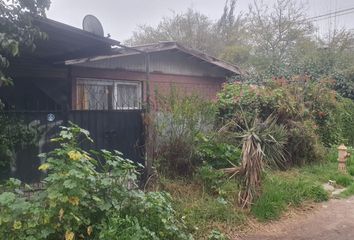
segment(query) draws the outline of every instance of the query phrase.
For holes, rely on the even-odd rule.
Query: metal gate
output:
[[[94,143],[90,143],[86,142],[82,144],[83,149],[87,150],[92,149],[97,150],[102,149],[119,151],[123,153],[123,157],[131,160],[137,163],[144,164],[144,133],[143,114],[142,110],[130,110],[94,111],[91,110],[87,111],[70,111],[65,113],[61,111],[55,111],[51,112],[41,111],[6,112],[5,115],[15,121],[20,121],[30,127],[35,127],[38,131],[38,145],[19,149],[16,153],[16,158],[12,167],[6,174],[2,174],[1,178],[14,177],[28,183],[38,182],[43,177],[37,167],[41,164],[37,154],[52,150],[55,146],[49,140],[56,136],[60,130],[59,126],[66,125],[69,121],[89,131]]]

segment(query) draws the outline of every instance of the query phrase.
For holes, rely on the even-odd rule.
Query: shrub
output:
[[[285,148],[287,152],[287,164],[291,166],[292,165],[296,165],[301,166],[307,163],[308,164],[321,161],[325,158],[325,149],[321,142],[320,138],[316,133],[316,124],[312,120],[308,120],[303,122],[293,122],[289,123],[287,127],[288,135],[288,140]]]
[[[53,141],[59,142],[60,147],[45,155],[46,161],[38,169],[48,172],[48,176],[44,179],[45,190],[27,199],[20,190],[20,182],[16,180],[9,181],[0,195],[0,238],[12,240],[17,239],[60,239],[71,240],[80,238],[91,239],[117,239],[121,233],[123,237],[118,239],[131,239],[128,235],[132,234],[138,239],[191,239],[190,235],[186,233],[184,224],[176,217],[176,213],[172,208],[168,194],[155,192],[145,193],[137,189],[135,185],[137,178],[136,166],[130,161],[122,158],[121,154],[117,152],[101,151],[91,154],[82,150],[77,144],[83,135],[89,140],[88,132],[73,125],[69,128],[63,127],[59,137]],[[96,171],[99,165],[102,171]]]
[[[195,176],[197,182],[203,186],[203,190],[209,194],[223,198],[229,201],[234,202],[237,197],[238,192],[239,188],[239,183],[236,179],[232,178],[230,179],[223,171],[217,170],[208,165],[204,165],[197,169]]]
[[[173,88],[168,96],[159,96],[158,105],[159,107],[158,112],[154,113],[153,122],[156,137],[155,140],[156,149],[154,158],[158,160],[157,165],[160,171],[171,176],[185,176],[189,175],[193,172],[194,166],[193,158],[196,148],[196,136],[201,133],[210,131],[213,128],[214,122],[215,109],[213,104],[195,95],[188,96],[184,96]]]
[[[204,162],[216,169],[231,167],[233,165],[237,166],[240,162],[241,156],[241,149],[234,145],[226,142],[222,137],[214,136],[207,136],[200,134],[197,139],[196,152],[195,157],[197,162]]]
[[[257,116],[263,122],[271,113],[277,117],[277,123],[285,126],[288,133],[288,141],[287,148],[289,165],[300,164],[322,160],[324,151],[323,146],[329,147],[333,144],[338,144],[344,141],[350,143],[353,137],[351,125],[354,118],[352,107],[354,103],[350,100],[341,97],[329,87],[331,83],[330,81],[313,82],[306,79],[295,79],[291,82],[284,81],[280,82],[271,81],[262,86],[257,86],[235,83],[226,84],[218,96],[218,114],[220,123],[225,124],[231,120],[236,122],[239,127],[235,130],[242,131],[247,125],[251,125],[251,121]]]
[[[38,138],[38,131],[34,127],[28,126],[21,121],[17,119],[12,119],[6,116],[0,112],[0,166],[0,179],[7,178],[10,173],[10,168],[12,164],[14,164],[16,152],[29,146],[35,145]],[[1,106],[0,109],[1,112]]]
[[[343,98],[341,98],[341,104],[339,108],[337,110],[337,122],[338,120],[340,124],[340,128],[336,131],[340,130],[343,137],[342,141],[350,146],[354,147],[354,128],[352,127],[354,120],[354,100],[347,99]]]

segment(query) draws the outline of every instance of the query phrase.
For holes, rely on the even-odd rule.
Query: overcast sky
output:
[[[52,5],[47,15],[50,18],[73,26],[81,28],[83,17],[87,14],[92,14],[99,18],[104,28],[106,34],[110,33],[113,38],[120,41],[125,40],[131,36],[133,31],[137,29],[137,26],[143,24],[156,25],[162,17],[171,15],[173,11],[178,12],[182,12],[189,8],[195,9],[205,14],[213,19],[219,18],[223,10],[225,0],[52,0]],[[297,0],[308,3],[307,11],[309,16],[316,16],[338,10],[354,7],[354,0]],[[338,16],[336,21],[329,19],[317,22],[319,28],[319,32],[322,33],[328,30],[329,26],[343,26],[349,29],[354,29],[354,11],[350,14],[342,16]],[[249,4],[254,0],[239,0],[237,4],[238,11],[247,11]],[[264,1],[271,4],[275,0],[266,0]]]

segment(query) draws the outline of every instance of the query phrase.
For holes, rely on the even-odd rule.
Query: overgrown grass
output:
[[[353,178],[348,174],[344,174],[339,172],[337,168],[338,168],[338,163],[330,162],[324,164],[309,166],[305,167],[301,169],[298,169],[299,173],[310,179],[321,183],[325,183],[329,181],[335,181],[337,185],[341,186],[342,187],[346,187],[354,183]]]
[[[161,182],[162,189],[168,192],[172,195],[176,211],[183,217],[187,225],[194,234],[196,239],[206,239],[212,230],[217,229],[226,234],[237,229],[246,222],[244,221],[252,215],[262,221],[273,220],[277,219],[288,209],[292,207],[300,207],[305,202],[320,202],[328,200],[329,194],[323,189],[322,184],[332,181],[336,181],[336,187],[348,187],[341,195],[343,197],[354,195],[354,181],[352,176],[338,172],[337,152],[333,150],[328,154],[328,158],[320,164],[309,165],[301,168],[294,168],[288,171],[268,171],[264,177],[261,194],[252,206],[250,212],[242,211],[237,204],[237,199],[239,191],[239,184],[235,181],[222,181],[202,178],[196,174],[197,179],[181,180],[176,180],[162,179]],[[348,172],[354,176],[354,158],[348,160]],[[204,179],[217,187],[211,191],[207,184],[201,180]]]
[[[226,233],[231,231],[244,223],[246,216],[237,206],[236,202],[238,190],[238,185],[234,182],[226,182],[221,188],[222,196],[211,195],[204,191],[202,185],[197,184],[194,182],[188,182],[184,180],[173,180],[163,179],[161,184],[163,189],[171,194],[174,200],[174,205],[176,210],[185,221],[187,225],[193,233],[196,239],[206,239],[212,230],[216,229]]]
[[[318,202],[328,200],[328,195],[321,185],[330,181],[335,181],[336,188],[347,187],[347,190],[340,194],[344,197],[347,196],[354,195],[354,180],[352,175],[354,175],[354,162],[353,157],[348,160],[348,172],[351,174],[344,174],[338,171],[338,165],[336,151],[332,149],[327,156],[327,160],[320,164],[316,164],[294,169],[284,172],[271,172],[266,175],[263,184],[262,193],[255,203],[252,207],[251,211],[258,219],[263,221],[268,220],[278,219],[289,206],[298,206],[305,201],[313,201]]]
[[[344,191],[340,194],[340,196],[346,198],[346,197],[350,197],[350,196],[354,195],[354,184],[351,185]]]
[[[263,184],[262,193],[255,203],[252,207],[251,210],[255,217],[262,221],[269,220],[278,219],[285,210],[290,206],[300,206],[304,201],[311,200],[317,202],[325,201],[328,200],[328,194],[318,182],[314,182],[301,176],[296,174],[294,175],[288,173],[284,174],[269,174],[267,175]]]

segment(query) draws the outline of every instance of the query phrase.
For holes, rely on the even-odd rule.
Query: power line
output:
[[[352,13],[353,10],[354,12],[354,7],[349,8],[345,9],[344,9],[323,14],[316,16],[305,19],[310,21],[315,20],[319,18],[328,17],[329,15],[329,18],[334,16],[331,15],[339,14],[339,12],[342,16],[343,13],[343,15],[347,14]],[[348,13],[346,12],[351,11]],[[336,15],[339,16],[340,16],[340,15]]]
[[[310,20],[308,21],[312,21],[314,22],[326,20],[334,17],[338,17],[354,13],[354,9],[353,11],[347,12],[340,14],[338,14],[334,16],[328,16],[324,18],[314,19],[315,20]]]

